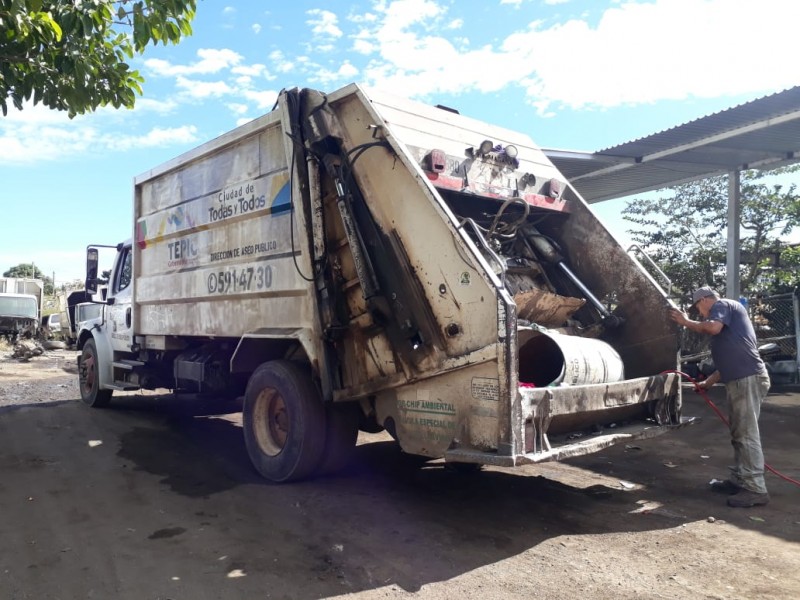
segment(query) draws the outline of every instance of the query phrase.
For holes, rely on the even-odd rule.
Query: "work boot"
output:
[[[722,481],[714,480],[710,485],[712,491],[716,493],[724,494],[729,495],[733,495],[739,493],[742,489],[740,486],[730,480],[726,480]]]
[[[759,493],[744,489],[742,489],[740,493],[732,496],[727,499],[727,504],[732,507],[746,507],[761,506],[765,505],[769,502],[770,498],[768,493]]]

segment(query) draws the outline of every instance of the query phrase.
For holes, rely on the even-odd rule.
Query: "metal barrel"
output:
[[[541,387],[560,384],[569,385],[580,385],[616,382],[624,380],[624,367],[619,354],[608,344],[600,340],[560,334],[553,332],[536,332],[531,337],[522,343],[518,350],[519,362],[519,381]]]

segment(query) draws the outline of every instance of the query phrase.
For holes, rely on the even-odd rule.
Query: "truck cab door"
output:
[[[111,278],[109,291],[107,299],[109,303],[107,315],[107,324],[110,334],[112,348],[116,352],[130,352],[133,343],[132,294],[133,287],[132,283],[133,267],[132,262],[133,254],[131,245],[127,245],[122,248],[118,254]]]

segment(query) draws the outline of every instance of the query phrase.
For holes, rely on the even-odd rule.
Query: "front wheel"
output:
[[[251,376],[246,389],[243,410],[243,424],[245,443],[252,463],[262,476],[275,482],[282,482],[298,480],[310,476],[320,463],[325,448],[326,416],[319,392],[314,384],[308,371],[289,361],[277,360],[261,364]]]
[[[112,390],[100,389],[99,384],[99,368],[98,355],[95,342],[92,338],[86,342],[83,348],[79,365],[79,386],[82,401],[91,407],[100,408],[108,405],[111,399],[112,394]]]

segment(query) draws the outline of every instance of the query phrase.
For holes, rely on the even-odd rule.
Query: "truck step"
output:
[[[122,360],[112,362],[112,367],[130,371],[137,367],[143,366],[147,363],[132,359],[120,359]]]

